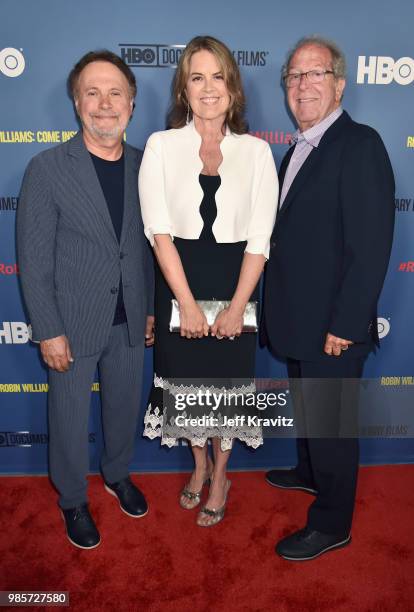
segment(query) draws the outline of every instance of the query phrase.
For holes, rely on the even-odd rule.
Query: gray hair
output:
[[[288,52],[285,63],[282,69],[282,77],[286,76],[290,64],[294,54],[301,48],[308,45],[316,45],[327,49],[330,51],[332,59],[332,68],[334,73],[334,77],[337,79],[346,77],[346,62],[344,54],[335,42],[318,35],[312,35],[301,38],[289,52]]]

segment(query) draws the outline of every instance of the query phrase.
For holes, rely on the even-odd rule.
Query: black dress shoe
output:
[[[100,543],[100,536],[93,519],[89,512],[86,502],[84,505],[69,509],[62,509],[62,514],[65,522],[67,535],[70,542],[75,546],[84,549],[89,549],[97,547]]]
[[[328,551],[343,547],[347,545],[351,542],[351,536],[340,536],[331,534],[327,534],[305,527],[304,529],[297,531],[278,542],[275,549],[277,554],[285,559],[295,561],[303,561],[313,559]]]
[[[105,489],[111,494],[117,497],[122,511],[134,518],[139,518],[145,516],[148,511],[148,506],[144,496],[140,490],[133,484],[129,477],[128,477],[120,481],[112,484],[105,483]]]
[[[275,469],[267,472],[265,476],[266,481],[273,486],[284,489],[300,490],[309,493],[313,495],[317,495],[317,490],[301,480],[298,476],[295,469],[284,470],[282,469]]]

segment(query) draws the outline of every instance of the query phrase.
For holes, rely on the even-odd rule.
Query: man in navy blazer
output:
[[[49,369],[49,462],[51,478],[60,494],[59,503],[65,522],[68,539],[77,547],[88,549],[98,546],[101,538],[87,506],[87,474],[89,467],[88,428],[91,387],[98,366],[100,382],[104,447],[101,464],[106,490],[118,499],[121,509],[135,519],[146,514],[148,505],[143,495],[129,478],[128,467],[133,455],[140,402],[145,335],[148,344],[152,342],[153,263],[144,234],[139,205],[137,179],[142,153],[122,141],[124,133],[133,111],[136,88],[135,76],[119,57],[108,50],[87,53],[73,68],[67,82],[83,128],[72,140],[34,156],[27,168],[22,186],[17,219],[17,245],[23,292],[32,328],[32,340],[39,342],[42,357]]]
[[[315,495],[305,527],[281,540],[276,547],[276,553],[289,560],[306,560],[349,543],[356,488],[359,452],[357,420],[358,380],[361,376],[365,358],[378,343],[377,320],[377,303],[385,277],[391,250],[394,220],[394,177],[388,156],[380,136],[370,127],[355,123],[341,106],[345,82],[345,62],[343,54],[334,43],[318,37],[301,39],[288,56],[283,75],[289,107],[298,125],[293,145],[283,160],[280,172],[281,191],[278,216],[272,237],[270,257],[267,265],[261,338],[275,354],[287,360],[298,434],[297,443],[298,465],[294,470],[272,470],[267,473],[267,482],[276,487],[302,490]]]

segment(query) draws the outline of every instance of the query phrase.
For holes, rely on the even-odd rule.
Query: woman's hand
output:
[[[258,254],[252,254],[246,251],[244,255],[239,277],[238,285],[228,308],[220,312],[210,330],[211,334],[219,339],[226,337],[232,339],[242,333],[245,308],[253,293],[261,275],[265,261],[264,255]]]
[[[225,337],[233,339],[234,337],[238,336],[242,333],[244,309],[243,310],[234,308],[230,305],[229,307],[222,310],[217,316],[214,323],[211,328],[211,335],[216,337],[218,339]]]
[[[180,315],[180,335],[189,339],[194,338],[200,338],[209,334],[209,326],[206,317],[200,308],[194,300],[184,303],[179,304]]]

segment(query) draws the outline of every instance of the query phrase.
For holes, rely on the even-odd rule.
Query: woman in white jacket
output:
[[[196,519],[199,526],[212,526],[223,518],[230,481],[226,478],[226,467],[234,437],[256,448],[262,441],[260,429],[239,425],[235,427],[219,427],[214,419],[224,414],[224,402],[213,412],[205,393],[247,393],[254,390],[255,334],[242,333],[244,311],[249,300],[258,300],[258,283],[269,252],[269,243],[276,215],[278,191],[277,175],[270,147],[267,143],[247,134],[247,127],[243,117],[245,103],[239,70],[231,52],[223,43],[211,37],[195,37],[183,51],[175,77],[170,122],[172,129],[152,134],[146,146],[139,177],[139,189],[145,232],[156,255],[156,327],[154,383],[146,416],[144,434],[152,438],[161,436],[163,444],[173,445],[177,437],[190,439],[195,461],[195,469],[180,498],[181,507],[192,509],[200,503],[203,484],[210,480],[209,498]],[[196,408],[186,404],[178,420],[168,419],[168,398],[181,399],[191,397],[185,394],[199,394]],[[228,300],[229,303],[210,326],[197,300]],[[169,332],[172,298],[178,301],[180,320],[180,333]],[[190,424],[185,418],[190,414],[206,417]],[[213,462],[209,456],[206,441],[212,437]]]

